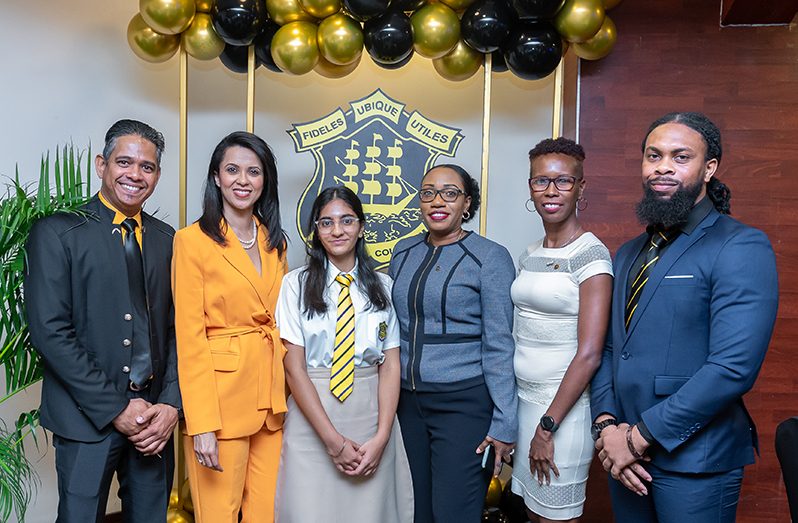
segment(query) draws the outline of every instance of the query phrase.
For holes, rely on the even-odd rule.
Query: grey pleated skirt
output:
[[[328,455],[322,442],[293,399],[289,397],[284,432],[275,502],[276,522],[284,523],[412,523],[414,513],[412,480],[398,422],[394,420],[391,436],[375,473],[369,477],[351,477],[339,472]],[[330,368],[307,369],[325,410],[332,423],[341,434],[358,443],[364,443],[376,433],[378,420],[378,367],[355,368],[354,390],[342,404],[329,391]]]

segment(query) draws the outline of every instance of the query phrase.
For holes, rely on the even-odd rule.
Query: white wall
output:
[[[161,181],[146,209],[160,209],[159,216],[176,227],[178,219],[178,58],[154,66],[137,59],[128,48],[125,27],[138,8],[137,0],[73,0],[66,2],[39,0],[5,0],[0,18],[0,71],[0,177],[13,176],[16,163],[24,180],[36,180],[42,153],[72,139],[79,147],[91,142],[94,154],[101,150],[104,132],[117,118],[130,117],[146,121],[164,133],[167,141]],[[357,70],[345,79],[329,80],[312,73],[298,78],[259,69],[256,78],[256,131],[275,149],[280,177],[283,221],[293,241],[288,258],[292,268],[302,263],[303,252],[295,226],[296,203],[315,167],[311,154],[296,154],[286,130],[294,123],[313,120],[366,95],[378,87],[394,99],[436,121],[463,129],[464,138],[455,159],[439,159],[461,164],[479,179],[482,111],[482,74],[462,83],[452,83],[438,77],[428,60],[416,56],[409,65],[397,71],[380,70],[366,56]],[[538,216],[525,212],[528,149],[551,132],[552,81],[526,82],[505,73],[494,76],[491,132],[488,236],[508,247],[514,259],[527,244],[543,234]],[[207,63],[189,60],[189,155],[188,221],[199,216],[201,187],[212,148],[226,133],[244,128],[246,77],[228,72],[218,61]],[[53,521],[57,500],[52,448],[45,445],[39,453],[31,445],[30,455],[43,482],[26,520],[32,523]],[[38,388],[0,408],[0,418],[11,424],[19,411],[38,405]],[[113,491],[108,508],[119,510]]]

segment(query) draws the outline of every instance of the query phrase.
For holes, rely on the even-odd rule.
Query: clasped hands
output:
[[[649,457],[644,455],[641,460],[632,455],[627,440],[627,431],[631,429],[628,423],[622,423],[616,426],[610,426],[604,429],[595,444],[599,459],[604,469],[609,472],[613,478],[619,481],[628,489],[641,496],[648,494],[648,490],[643,482],[650,482],[652,478],[642,465],[641,461],[650,461]],[[632,428],[632,442],[638,453],[643,454],[649,445],[640,435],[636,428]]]
[[[339,434],[337,448],[327,445],[327,452],[338,470],[349,476],[370,476],[376,471],[389,437],[378,434],[361,445],[345,436]]]
[[[139,452],[146,456],[159,455],[172,435],[178,420],[178,412],[176,408],[170,405],[160,403],[152,404],[140,398],[132,398],[126,407],[113,421],[114,428],[127,437]]]

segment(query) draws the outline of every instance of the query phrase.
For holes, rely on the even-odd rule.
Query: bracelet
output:
[[[626,439],[628,448],[633,457],[637,460],[643,459],[643,455],[638,452],[635,448],[632,439],[632,426],[628,426],[626,433]]]
[[[344,438],[343,443],[341,448],[337,454],[330,456],[333,458],[338,458],[343,452],[346,446],[347,442],[346,438]]]

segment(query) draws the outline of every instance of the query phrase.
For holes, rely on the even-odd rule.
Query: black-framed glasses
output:
[[[337,222],[341,228],[348,229],[354,228],[360,222],[359,218],[352,216],[345,216],[336,221],[331,218],[322,218],[314,222],[319,231],[324,232],[331,232]]]
[[[431,202],[440,194],[441,198],[446,202],[455,202],[459,196],[466,194],[463,190],[452,188],[446,188],[442,189],[423,189],[418,192],[421,202],[427,203]]]
[[[571,176],[559,176],[555,178],[540,176],[538,177],[533,177],[529,179],[529,185],[533,192],[542,192],[547,190],[552,182],[559,191],[568,191],[572,190],[578,178]]]

